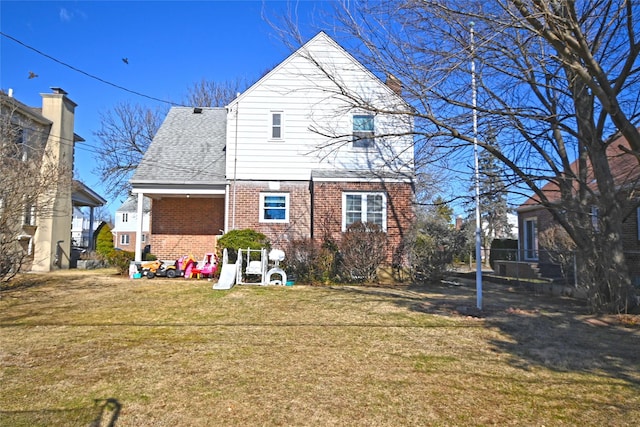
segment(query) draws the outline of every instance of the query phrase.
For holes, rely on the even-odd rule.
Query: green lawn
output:
[[[637,317],[592,317],[578,301],[536,295],[526,290],[485,283],[484,311],[475,312],[475,283],[418,287],[236,287],[230,291],[212,291],[211,282],[179,279],[129,280],[104,272],[71,271],[43,276],[22,276],[24,286],[0,292],[0,426],[104,425],[127,426],[400,426],[405,425],[640,426],[640,331]]]

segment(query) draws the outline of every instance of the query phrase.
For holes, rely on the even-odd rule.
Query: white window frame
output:
[[[285,192],[266,192],[260,193],[259,204],[259,222],[264,223],[289,223],[290,201],[290,194]],[[284,209],[285,215],[285,219],[273,219],[265,218],[265,211],[267,207],[265,206],[266,198],[268,197],[284,197],[285,203]]]
[[[284,139],[284,112],[280,110],[274,110],[270,111],[269,118],[269,139],[275,141],[280,141]],[[279,125],[274,124],[274,119],[276,115],[279,115],[280,119]],[[274,136],[274,129],[279,129],[281,135],[277,136]]]
[[[383,232],[387,232],[387,196],[385,192],[379,191],[371,191],[367,192],[342,192],[342,231],[344,232],[350,224],[347,224],[347,198],[351,196],[357,196],[361,198],[361,209],[360,222],[368,222],[367,215],[367,196],[373,195],[376,196],[382,196],[382,224],[380,224]]]
[[[120,237],[120,245],[129,245],[130,243],[130,239],[129,234],[121,234]]]
[[[24,208],[22,224],[28,226],[35,226],[36,224],[36,209],[35,205],[25,205]]]
[[[122,215],[122,222],[124,223],[128,222],[129,216],[127,212],[123,212]]]
[[[144,243],[146,242],[146,234],[143,233],[141,236],[141,242]]]
[[[523,219],[523,254],[524,260],[531,261],[538,260],[539,255],[538,238],[538,234],[537,217],[531,217]],[[529,223],[533,224],[534,235],[529,237],[530,231],[528,225]]]
[[[352,144],[353,148],[358,149],[367,149],[373,147],[375,144],[375,115],[368,113],[360,113],[358,114],[353,114],[352,119],[352,125],[353,139]],[[372,126],[371,130],[364,131],[360,130],[356,130],[356,118],[367,117],[371,119]]]

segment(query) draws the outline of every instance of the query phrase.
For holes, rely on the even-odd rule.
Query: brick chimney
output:
[[[401,81],[391,74],[387,74],[387,78],[386,79],[385,84],[398,95],[401,96],[402,94],[403,87]]]

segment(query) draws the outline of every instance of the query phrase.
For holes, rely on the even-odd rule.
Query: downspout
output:
[[[236,211],[236,191],[237,169],[237,164],[238,156],[237,158],[238,146],[238,136],[239,106],[239,102],[237,102],[236,105],[235,131],[234,140],[234,159],[233,182],[232,207],[232,225],[231,229],[234,230],[236,227],[235,221]],[[237,93],[237,97],[241,94]]]

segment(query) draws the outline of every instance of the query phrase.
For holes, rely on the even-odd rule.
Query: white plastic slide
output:
[[[213,285],[213,290],[229,290],[235,285],[237,268],[236,264],[223,264],[218,282]]]

